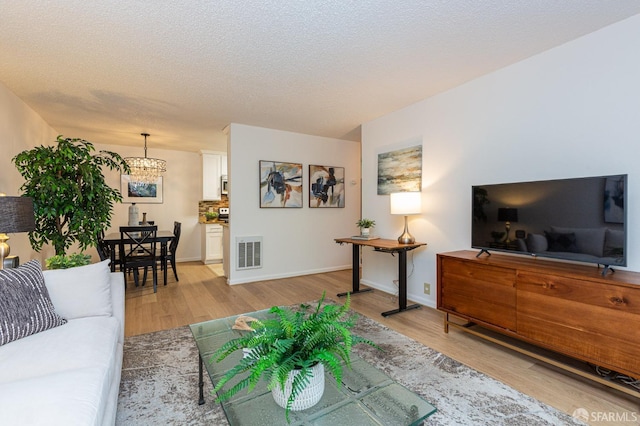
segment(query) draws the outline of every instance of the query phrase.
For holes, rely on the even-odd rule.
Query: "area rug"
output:
[[[527,425],[575,425],[583,423],[510,387],[388,328],[374,320],[360,316],[354,332],[379,344],[383,351],[379,351],[364,345],[354,348],[354,352],[407,388],[417,393],[437,407],[437,412],[425,421],[425,425]],[[197,349],[187,326],[174,329],[131,337],[125,340],[123,368],[116,425],[228,425],[227,420],[219,404],[214,403],[210,393],[212,386],[205,372],[205,405],[198,406],[198,380]]]

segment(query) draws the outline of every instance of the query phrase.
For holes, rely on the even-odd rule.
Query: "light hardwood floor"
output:
[[[592,425],[640,425],[640,399],[592,382],[452,328],[447,335],[443,330],[443,314],[435,309],[424,307],[385,318],[380,313],[397,307],[397,297],[374,289],[371,293],[355,295],[351,298],[354,310],[463,363],[503,382],[520,391],[570,414],[581,407],[590,413]],[[189,324],[268,308],[274,305],[288,305],[318,299],[325,290],[329,299],[338,300],[336,294],[351,288],[351,270],[231,286],[226,284],[226,278],[217,276],[209,267],[197,262],[186,262],[177,264],[180,281],[176,282],[170,269],[167,287],[159,284],[157,293],[153,293],[151,284],[136,288],[130,282],[126,294],[125,335],[130,336],[168,329]]]

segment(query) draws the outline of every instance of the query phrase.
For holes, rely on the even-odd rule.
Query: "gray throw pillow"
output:
[[[0,346],[8,343],[66,323],[67,321],[56,313],[45,285],[40,262],[36,260],[32,260],[19,267],[0,270]]]

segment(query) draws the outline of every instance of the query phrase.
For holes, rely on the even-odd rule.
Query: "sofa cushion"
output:
[[[45,375],[62,371],[71,371],[79,368],[98,367],[103,368],[110,376],[118,366],[121,360],[117,359],[120,329],[120,322],[114,317],[97,316],[70,320],[67,324],[30,336],[0,347],[0,383]]]
[[[623,256],[625,233],[621,230],[616,230],[606,229],[605,237],[604,252],[604,256],[611,257],[621,257]]]
[[[69,371],[61,372],[5,383],[0,383],[0,410],[3,425],[100,425],[105,414],[109,393],[109,380],[105,378],[106,373],[104,368],[90,367]]]
[[[44,271],[44,279],[56,312],[67,319],[71,319],[92,316],[111,316],[113,312],[111,297],[109,259],[98,263],[79,267]]]
[[[592,255],[598,257],[602,257],[603,255],[604,242],[605,238],[605,228],[577,228],[552,226],[551,228],[552,232],[559,233],[574,233],[576,241],[577,252]]]
[[[64,324],[66,320],[56,313],[45,284],[39,260],[32,260],[19,267],[0,270],[0,346]]]
[[[544,252],[548,250],[548,243],[547,239],[544,235],[538,234],[533,234],[531,233],[527,235],[526,242],[527,248],[529,252],[534,253],[539,253]]]
[[[574,233],[544,232],[548,243],[548,251],[553,252],[579,252],[576,242],[576,237]]]

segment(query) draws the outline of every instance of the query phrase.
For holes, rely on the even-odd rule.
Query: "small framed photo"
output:
[[[341,208],[345,207],[345,171],[344,167],[340,167],[317,165],[309,165],[309,208]]]
[[[260,160],[259,165],[260,183],[259,181],[260,208],[302,208],[303,197],[302,178],[302,163],[296,163]]]
[[[153,183],[142,183],[132,182],[129,175],[121,174],[121,192],[123,199],[123,203],[137,203],[141,204],[150,203],[163,203],[163,177],[161,176]]]

